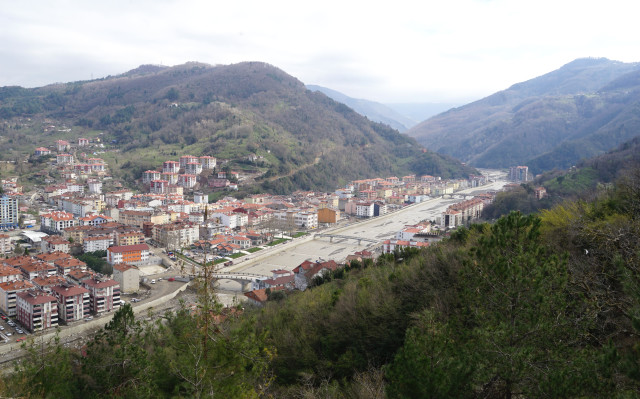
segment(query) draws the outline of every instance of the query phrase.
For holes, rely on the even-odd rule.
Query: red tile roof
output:
[[[118,246],[114,246],[107,249],[113,253],[133,252],[138,251],[148,251],[150,247],[146,244],[135,244],[137,245]]]
[[[15,295],[21,298],[27,302],[32,305],[36,305],[51,302],[57,302],[56,298],[51,295],[45,293],[40,291],[32,290],[27,291],[19,292]]]

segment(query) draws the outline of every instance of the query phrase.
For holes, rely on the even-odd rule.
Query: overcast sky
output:
[[[339,1],[217,0],[156,0],[60,1],[0,0],[0,86],[17,85],[28,87],[102,77],[122,73],[143,64],[175,65],[193,61],[215,64],[229,64],[244,61],[262,61],[277,66],[307,84],[318,84],[354,97],[384,102],[465,102],[483,97],[522,81],[547,73],[577,58],[602,57],[627,62],[640,62],[640,25],[637,21],[640,4],[634,1],[492,0]]]

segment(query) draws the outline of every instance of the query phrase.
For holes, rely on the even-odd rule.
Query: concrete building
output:
[[[5,265],[0,265],[0,283],[2,283],[22,280],[23,276],[20,270],[16,269],[16,268]]]
[[[4,195],[0,199],[0,229],[16,228],[19,226],[18,221],[19,211],[18,202],[18,198]]]
[[[178,173],[180,168],[180,163],[177,161],[166,161],[164,162],[163,163],[163,168],[162,172],[165,173]]]
[[[149,248],[147,244],[137,244],[139,245],[119,246],[109,247],[107,250],[107,262],[112,265],[120,263],[139,264],[145,263],[149,260],[150,252]]]
[[[100,276],[97,276],[82,280],[82,286],[89,290],[90,306],[90,311],[95,314],[100,314],[118,309],[120,305],[120,286],[115,280]]]
[[[151,181],[155,180],[159,180],[161,177],[161,172],[152,170],[148,170],[144,172],[143,173],[142,180],[144,184],[148,184],[152,182]]]
[[[199,162],[190,162],[185,165],[185,173],[188,174],[194,175],[198,175],[202,173],[203,167],[201,163]]]
[[[41,230],[45,232],[56,234],[61,234],[65,228],[75,226],[76,222],[72,213],[61,211],[53,212],[41,215]]]
[[[16,295],[17,318],[18,322],[32,332],[39,331],[58,326],[58,309],[56,297],[46,293],[32,289],[27,291],[18,292]]]
[[[55,252],[57,251],[66,253],[70,253],[70,242],[64,238],[56,235],[53,235],[42,238],[41,243],[41,252]]]
[[[170,224],[160,225],[153,226],[153,240],[160,246],[170,250],[175,250],[187,247],[199,240],[199,226],[195,224],[185,223],[174,223]]]
[[[85,253],[99,251],[106,251],[112,243],[112,237],[109,235],[100,235],[96,236],[91,236],[85,237],[82,244],[83,246],[83,250]]]
[[[340,219],[340,211],[336,209],[328,208],[322,208],[318,210],[318,215],[317,219],[318,223],[329,223],[333,224],[337,223]]]
[[[355,216],[365,218],[374,216],[374,203],[366,202],[358,202],[360,203],[356,203],[356,211]]]
[[[139,281],[140,279],[139,270],[136,266],[125,263],[119,263],[114,265],[113,266],[113,279],[119,284],[121,288],[121,292],[126,293],[131,293],[139,291]]]
[[[524,182],[529,181],[528,167],[526,166],[514,166],[510,167],[509,175],[509,179],[512,181],[519,182]]]
[[[201,156],[200,158],[199,156],[199,161],[201,164],[203,169],[206,169],[211,170],[215,168],[217,163],[217,161],[215,157],[207,156]]]
[[[184,170],[185,168],[186,170],[186,165],[189,163],[199,163],[199,158],[191,155],[185,155],[180,157],[179,164],[180,168]]]
[[[10,236],[5,234],[0,234],[0,254],[5,254],[13,252],[14,247],[12,243],[11,242]]]
[[[196,185],[197,181],[197,178],[195,174],[180,174],[178,177],[178,185],[185,188],[192,188]]]
[[[67,323],[83,319],[83,318],[90,315],[90,298],[89,291],[87,288],[68,283],[51,287],[51,294],[56,298],[58,309],[58,319]]]
[[[0,283],[0,309],[6,316],[15,316],[17,312],[16,303],[16,294],[34,288],[34,286],[31,282],[22,280],[14,280]]]

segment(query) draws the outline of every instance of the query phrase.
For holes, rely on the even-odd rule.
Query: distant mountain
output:
[[[582,159],[602,153],[640,134],[640,114],[636,111],[640,105],[640,64],[590,58],[576,60],[548,74],[514,85],[508,89],[467,105],[440,114],[410,129],[407,133],[431,150],[451,155],[477,167],[505,167],[518,164],[527,164],[534,173],[555,168],[567,168]]]
[[[416,122],[410,119],[386,105],[372,101],[361,99],[356,99],[334,90],[320,86],[314,85],[306,85],[307,89],[314,91],[318,91],[323,93],[334,100],[344,104],[350,107],[357,112],[373,121],[386,124],[400,132],[405,132],[409,127],[414,126]]]
[[[461,103],[435,103],[422,102],[418,103],[391,103],[385,104],[390,108],[407,117],[413,122],[410,128],[427,119],[441,113],[461,105]]]
[[[385,125],[373,122],[321,93],[307,90],[303,83],[275,67],[259,62],[247,62],[233,65],[220,66],[192,63],[171,67],[143,66],[118,76],[89,81],[58,84],[32,89],[0,87],[0,144],[3,148],[0,159],[9,160],[23,159],[38,146],[53,146],[58,139],[75,140],[79,137],[92,138],[106,144],[104,157],[108,157],[115,175],[130,181],[140,178],[142,171],[159,167],[164,159],[176,159],[181,155],[210,155],[229,161],[230,167],[253,172],[254,189],[275,192],[289,192],[295,189],[329,190],[352,179],[413,173],[439,175],[444,177],[465,176],[475,171],[450,157],[425,150],[413,139]],[[258,155],[258,161],[247,161],[250,154]]]

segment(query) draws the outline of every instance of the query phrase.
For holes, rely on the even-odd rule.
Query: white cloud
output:
[[[224,64],[251,60],[272,63],[306,83],[321,84],[352,96],[382,101],[448,101],[481,97],[550,71],[576,58],[589,56],[606,57],[627,62],[637,61],[636,51],[640,46],[640,28],[635,19],[638,6],[629,1],[510,1],[506,0],[412,1],[401,0],[393,2],[328,0],[321,2],[239,0],[234,2],[218,2],[190,0],[82,2],[77,0],[54,2],[28,1],[4,2],[0,23],[1,58],[0,85],[38,86],[57,81],[69,81],[120,73],[146,63],[178,64],[190,61]]]

